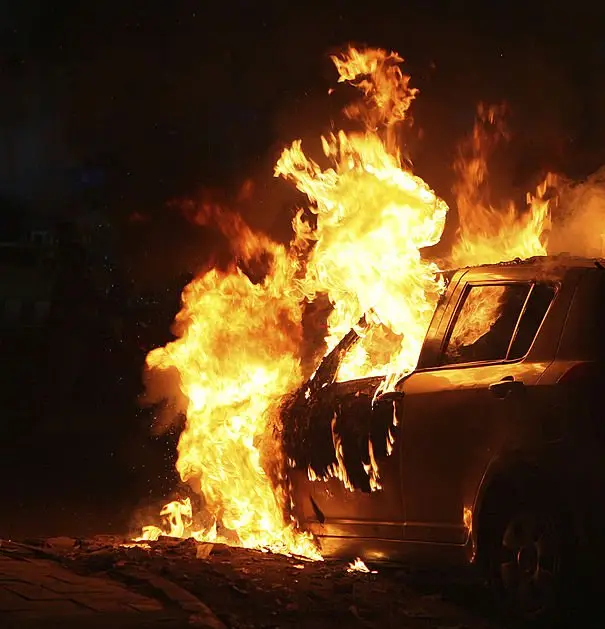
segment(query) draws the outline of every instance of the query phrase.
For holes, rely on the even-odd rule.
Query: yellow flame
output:
[[[471,508],[465,506],[463,509],[463,523],[465,527],[469,532],[469,533],[472,532],[472,522],[473,516]]]
[[[195,278],[184,290],[175,328],[176,340],[151,352],[146,360],[149,370],[177,370],[187,403],[186,425],[179,442],[177,470],[200,498],[201,508],[196,515],[189,499],[168,503],[162,511],[163,525],[145,527],[140,539],[152,540],[164,535],[195,538],[321,558],[311,536],[297,530],[296,523],[287,515],[289,503],[283,456],[279,441],[279,402],[302,384],[301,352],[303,304],[325,294],[333,307],[327,319],[326,353],[354,326],[361,338],[340,364],[339,380],[375,375],[385,376],[381,388],[388,389],[415,367],[434,307],[445,286],[437,264],[423,257],[422,250],[440,241],[449,207],[402,159],[398,134],[417,92],[400,68],[401,57],[383,50],[349,48],[343,55],[332,58],[342,82],[350,83],[362,92],[361,99],[345,108],[346,116],[360,126],[356,132],[336,131],[322,139],[324,166],[304,154],[300,139],[284,150],[273,173],[292,182],[309,198],[309,211],[299,210],[293,222],[294,238],[289,249],[252,230],[236,215],[215,204],[191,203],[184,209],[193,221],[218,227],[227,237],[238,261],[225,270],[213,269]],[[529,210],[520,213],[511,205],[502,212],[490,207],[483,190],[487,174],[487,159],[495,137],[501,132],[499,111],[482,108],[472,136],[462,148],[456,164],[459,181],[456,190],[461,230],[449,262],[457,265],[490,262],[542,253],[544,234],[551,216],[545,197],[548,179],[529,200]],[[336,461],[327,474],[349,484],[340,440],[333,429]],[[366,469],[373,489],[380,489],[378,465],[372,454]],[[359,558],[350,570],[368,570]],[[389,431],[386,448],[391,452],[395,439]],[[364,315],[366,326],[356,326]],[[309,467],[309,478],[319,480]],[[496,126],[495,136],[486,126]]]
[[[373,49],[365,53],[352,49],[340,59],[334,58],[341,79],[362,88],[366,97],[363,103],[347,109],[347,114],[365,124],[363,131],[346,134],[343,130],[322,139],[324,153],[332,165],[324,169],[304,154],[299,140],[283,151],[274,172],[292,181],[310,200],[312,213],[316,215],[316,227],[312,228],[301,210],[293,224],[299,247],[310,249],[301,286],[306,299],[312,300],[319,294],[327,294],[333,306],[328,322],[327,351],[331,350],[366,312],[371,324],[360,342],[341,364],[337,379],[346,380],[374,375],[388,375],[387,382],[392,384],[414,368],[436,302],[443,287],[436,264],[422,259],[420,249],[437,243],[441,237],[448,208],[426,183],[403,166],[398,147],[392,143],[394,123],[402,121],[417,91],[409,89],[409,79],[394,63],[402,60],[396,55]]]
[[[266,437],[276,420],[276,410],[281,397],[301,383],[298,353],[300,330],[300,301],[292,289],[296,267],[285,248],[265,239],[256,239],[251,232],[236,233],[245,239],[239,252],[244,261],[251,261],[261,253],[270,255],[269,267],[262,281],[255,283],[239,268],[233,267],[226,272],[213,270],[189,283],[183,294],[183,307],[176,320],[177,340],[148,354],[147,363],[151,369],[177,368],[180,378],[181,388],[188,401],[186,426],[180,438],[177,468],[183,480],[198,488],[203,497],[205,510],[222,529],[237,536],[235,542],[246,547],[262,547],[312,556],[317,555],[309,536],[296,533],[292,523],[284,524],[285,495],[266,473],[262,460],[262,447],[270,457],[279,456],[278,450]],[[166,506],[161,514],[169,518],[167,534],[179,537],[186,535],[213,542],[203,531],[192,529],[191,503],[187,500]],[[147,528],[142,537],[158,535],[156,530]]]
[[[350,573],[355,572],[359,572],[377,574],[378,570],[371,570],[367,567],[365,563],[361,558],[357,557],[354,561],[349,564],[346,571]]]

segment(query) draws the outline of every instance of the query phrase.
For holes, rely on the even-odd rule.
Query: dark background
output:
[[[602,164],[605,49],[598,15],[577,3],[563,11],[544,1],[505,6],[482,2],[406,2],[377,7],[349,2],[326,2],[314,9],[297,3],[267,2],[126,1],[88,4],[39,0],[3,1],[0,21],[2,100],[2,127],[16,130],[14,165],[7,191],[25,199],[78,212],[84,200],[120,223],[133,214],[165,215],[164,200],[206,186],[229,189],[250,175],[272,184],[271,167],[281,147],[295,137],[316,137],[336,117],[347,92],[327,95],[337,76],[326,54],[351,41],[397,50],[407,61],[405,67],[422,93],[412,109],[424,140],[411,148],[419,173],[447,198],[451,183],[449,171],[454,144],[471,129],[476,103],[506,100],[511,104],[511,126],[516,138],[513,179],[521,180],[548,165],[579,175]]]
[[[37,325],[3,324],[0,343],[3,383],[0,535],[93,531],[124,528],[137,502],[159,499],[172,487],[175,435],[152,436],[152,410],[139,408],[140,374],[147,350],[170,339],[169,327],[187,276],[204,266],[222,243],[214,233],[187,223],[166,201],[201,193],[229,201],[248,177],[256,183],[253,198],[242,209],[249,223],[286,239],[297,196],[288,184],[272,178],[272,167],[283,146],[296,137],[313,144],[352,94],[343,88],[328,96],[338,77],[327,55],[352,42],[399,51],[420,94],[413,107],[414,131],[408,146],[417,172],[451,204],[452,163],[457,142],[471,130],[477,102],[509,102],[512,140],[493,174],[494,188],[502,192],[525,190],[545,168],[560,171],[574,178],[584,177],[605,162],[605,49],[600,18],[588,3],[576,2],[562,10],[551,3],[424,2],[378,3],[332,2],[313,3],[265,2],[132,1],[89,3],[6,0],[0,2],[0,243],[0,291],[16,291],[15,285],[33,283],[20,269],[24,258],[49,275],[49,316]],[[32,247],[32,225],[50,235],[50,245]],[[453,210],[448,234],[456,224]]]

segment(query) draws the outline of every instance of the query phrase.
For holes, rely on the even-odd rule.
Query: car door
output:
[[[287,412],[287,425],[303,427],[291,431],[292,438],[285,441],[293,446],[286,447],[293,465],[290,475],[299,520],[319,536],[352,537],[398,540],[403,538],[405,515],[401,482],[402,456],[399,421],[395,421],[394,405],[398,397],[397,392],[380,397],[380,402],[376,401],[375,392],[384,379],[380,377],[334,383],[337,366],[355,342],[353,331],[340,342],[344,351],[333,350],[334,356],[325,358],[312,380],[318,380],[319,385],[308,389],[300,403],[301,414]],[[447,302],[445,293],[437,305],[431,327],[443,317]],[[451,290],[456,286],[459,278],[448,272],[446,276]],[[340,461],[336,455],[341,444]],[[373,456],[368,456],[370,444]],[[377,468],[378,478],[372,464]]]
[[[401,404],[401,450],[403,499],[406,511],[405,536],[406,540],[461,544],[468,536],[465,509],[472,509],[475,492],[488,465],[508,437],[511,420],[521,420],[533,398],[540,395],[538,384],[540,377],[554,356],[542,347],[532,347],[538,328],[542,325],[557,289],[554,284],[521,278],[512,280],[492,275],[487,278],[475,278],[471,275],[458,285],[452,295],[438,333],[440,344],[432,359],[419,363],[420,368],[400,384],[405,396]]]
[[[298,477],[295,488],[297,499],[306,513],[307,522],[317,520],[322,527],[314,530],[323,536],[375,538],[401,540],[403,536],[403,508],[401,478],[401,457],[400,442],[396,434],[397,427],[393,423],[393,401],[384,401],[376,407],[372,403],[375,392],[383,378],[368,379],[333,383],[325,392],[326,403],[309,419],[314,426],[310,441],[318,446],[311,454],[307,478]],[[327,442],[333,455],[331,460],[320,451]]]

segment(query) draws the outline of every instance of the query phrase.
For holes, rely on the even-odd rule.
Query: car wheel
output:
[[[488,581],[500,610],[519,624],[525,626],[553,626],[555,619],[562,621],[565,601],[563,595],[567,593],[563,585],[567,575],[566,549],[569,545],[561,519],[552,508],[512,508],[497,519],[498,523],[492,530],[487,559]]]

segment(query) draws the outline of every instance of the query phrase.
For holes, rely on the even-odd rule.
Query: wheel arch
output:
[[[515,453],[493,461],[485,472],[477,491],[473,508],[472,529],[472,538],[475,558],[480,561],[490,528],[490,522],[499,515],[497,510],[503,501],[508,500],[516,502],[537,499],[556,503],[576,538],[581,536],[582,526],[577,513],[572,507],[555,474],[543,466],[539,465],[534,459],[520,453]]]

